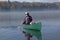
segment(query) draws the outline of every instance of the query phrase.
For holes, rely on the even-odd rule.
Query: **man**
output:
[[[25,16],[23,24],[30,24],[31,21],[32,23],[32,18],[27,11],[26,13],[25,11],[25,15],[27,16]]]
[[[30,25],[30,22],[32,22],[32,18],[27,11],[26,13],[25,11],[25,17],[23,23],[23,24]],[[29,39],[33,36],[29,34],[31,33],[28,33],[24,31],[23,32],[27,40],[31,40]]]

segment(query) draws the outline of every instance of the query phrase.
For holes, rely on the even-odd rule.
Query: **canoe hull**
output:
[[[24,25],[24,27],[22,28],[27,29],[36,30],[40,30],[41,28],[41,23],[34,23],[36,24],[28,25]]]

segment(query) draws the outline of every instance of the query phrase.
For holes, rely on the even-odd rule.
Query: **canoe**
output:
[[[22,28],[27,29],[36,30],[40,30],[41,28],[41,23],[39,23],[41,22],[30,25],[24,25],[24,27]]]
[[[42,40],[42,38],[41,31],[33,30],[24,29],[24,31],[28,33],[33,36],[35,36],[38,40]]]

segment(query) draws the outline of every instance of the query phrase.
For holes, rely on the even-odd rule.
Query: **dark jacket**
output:
[[[31,21],[32,23],[32,17],[30,16],[26,16],[24,19],[23,25],[24,24],[30,24]]]

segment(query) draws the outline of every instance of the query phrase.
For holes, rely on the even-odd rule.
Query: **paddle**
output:
[[[22,21],[17,27],[19,28],[17,29],[21,29],[21,26],[23,26],[22,22],[23,23]]]

